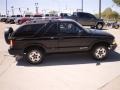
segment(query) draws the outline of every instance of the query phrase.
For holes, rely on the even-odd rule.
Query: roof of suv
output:
[[[76,22],[74,20],[70,19],[40,19],[38,20],[32,20],[25,23],[25,25],[28,24],[26,25],[31,24],[44,24],[42,23],[46,24],[44,23],[55,22]]]

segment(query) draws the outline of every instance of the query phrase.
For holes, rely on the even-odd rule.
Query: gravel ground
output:
[[[94,60],[89,57],[89,55],[83,54],[59,54],[47,56],[43,64],[39,65],[33,66],[25,62],[27,61],[23,59],[20,56],[14,57],[8,54],[7,50],[9,46],[4,42],[4,38],[3,35],[5,27],[11,26],[14,28],[18,27],[18,25],[12,25],[8,24],[0,23],[0,89],[3,90],[27,90],[25,89],[32,90],[120,90],[119,84],[120,80],[120,69],[119,71],[120,65],[120,29],[114,30],[116,29],[109,29],[104,31],[109,32],[113,34],[116,38],[116,40],[118,44],[118,46],[115,52],[111,53],[107,60],[102,62],[99,62]]]

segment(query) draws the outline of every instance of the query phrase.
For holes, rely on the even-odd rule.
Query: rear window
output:
[[[31,25],[26,25],[19,28],[15,31],[14,36],[17,37],[25,37],[34,35],[39,29],[40,31],[40,28],[45,24],[35,24]]]

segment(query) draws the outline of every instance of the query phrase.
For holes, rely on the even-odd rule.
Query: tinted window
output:
[[[35,15],[32,17],[42,17],[42,15]]]
[[[21,27],[15,32],[14,36],[18,37],[22,37],[31,36],[35,34],[43,25],[44,24],[34,24],[32,25],[26,25]]]
[[[31,15],[25,15],[25,17],[31,17]]]
[[[48,23],[44,29],[45,31],[44,35],[47,36],[56,36],[58,32],[57,27],[57,23]]]
[[[89,15],[89,18],[95,18],[95,16],[91,14],[87,14]]]
[[[22,15],[17,15],[17,17],[22,17]]]
[[[83,29],[79,27],[75,24],[73,23],[69,23],[65,22],[67,23],[62,23],[59,25],[60,31],[63,35],[78,35],[82,30]]]
[[[10,16],[13,17],[15,17],[15,15]]]
[[[85,16],[83,17],[88,18],[96,18],[94,16],[88,13],[87,13],[83,15]]]

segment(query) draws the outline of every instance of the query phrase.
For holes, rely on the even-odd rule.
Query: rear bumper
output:
[[[24,55],[23,50],[19,49],[15,49],[12,48],[8,49],[9,54],[14,55],[23,55],[23,53]]]
[[[115,44],[111,44],[110,46],[110,50],[115,50],[117,46],[116,42]]]

